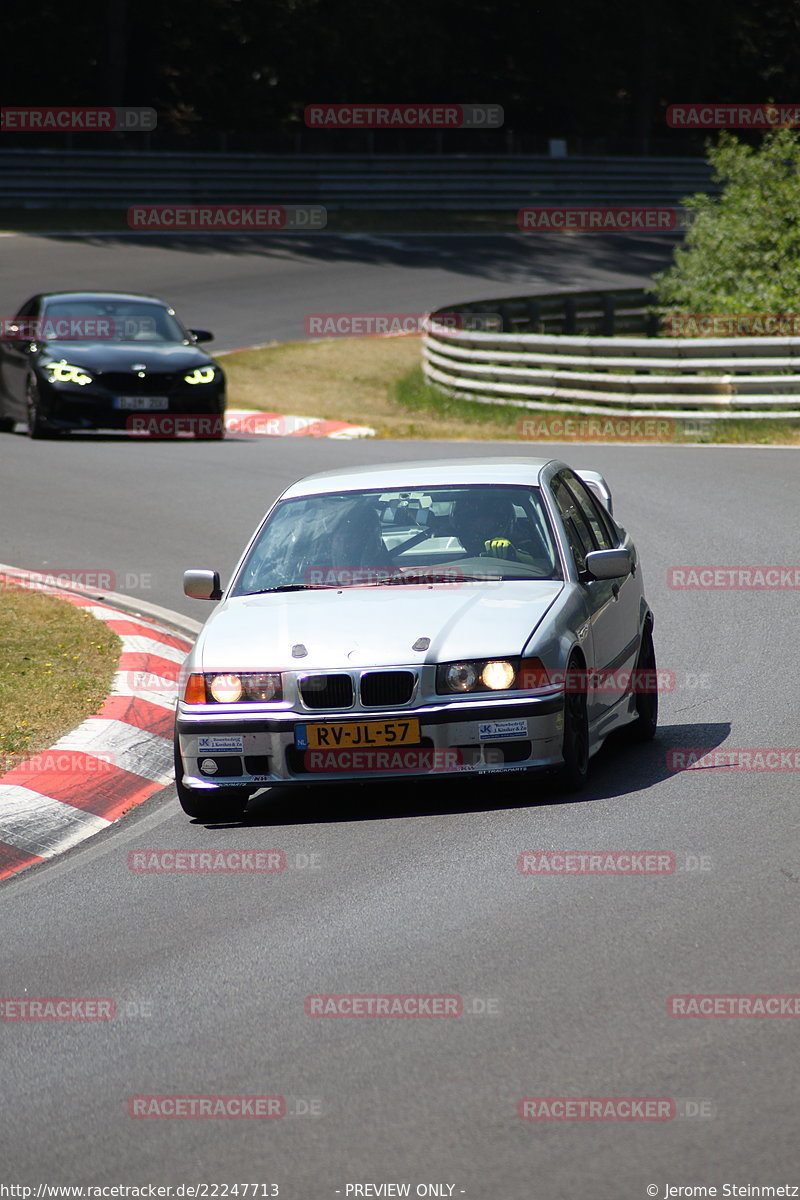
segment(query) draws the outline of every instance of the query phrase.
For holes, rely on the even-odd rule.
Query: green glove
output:
[[[485,543],[485,551],[489,556],[506,559],[517,560],[517,553],[509,540],[505,538],[488,539]]]

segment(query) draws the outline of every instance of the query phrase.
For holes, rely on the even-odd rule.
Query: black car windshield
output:
[[[38,322],[38,337],[42,340],[59,340],[75,342],[130,342],[142,344],[173,344],[186,342],[190,336],[171,311],[162,305],[132,300],[107,300],[98,298],[78,300],[54,300],[46,304]]]
[[[551,526],[537,487],[472,485],[468,486],[334,493],[284,500],[277,505],[259,533],[236,576],[231,594],[239,596],[281,589],[382,586],[405,582],[412,585],[478,580],[537,580],[562,578]]]

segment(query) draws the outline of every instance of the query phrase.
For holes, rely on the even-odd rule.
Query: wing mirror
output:
[[[219,600],[222,596],[219,573],[215,570],[201,569],[191,569],[184,572],[183,581],[183,589],[186,596],[192,598],[210,600]]]
[[[189,331],[196,342],[210,342],[214,340],[214,336],[213,333],[207,330],[199,329],[190,329]]]
[[[620,579],[630,575],[632,567],[631,552],[626,548],[591,551],[586,556],[586,572],[589,577],[598,580]]]

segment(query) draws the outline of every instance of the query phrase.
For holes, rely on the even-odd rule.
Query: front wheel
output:
[[[43,416],[41,410],[41,404],[37,385],[34,379],[29,379],[27,384],[26,395],[27,419],[29,436],[33,439],[40,439],[52,436],[53,431]]]
[[[564,793],[579,790],[587,780],[589,761],[589,737],[586,670],[581,666],[576,658],[572,658],[567,669],[567,689],[565,695],[562,753],[564,761],[556,776],[557,788]]]
[[[183,783],[184,776],[183,765],[178,740],[176,736],[174,746],[175,784],[180,805],[187,815],[201,821],[213,823],[239,820],[243,816],[248,800],[248,793],[246,789],[230,788],[206,792],[187,788]]]
[[[655,736],[658,718],[658,692],[656,660],[652,634],[649,623],[644,628],[640,650],[637,660],[635,677],[636,683],[636,719],[630,728],[634,738],[639,741],[649,741]]]

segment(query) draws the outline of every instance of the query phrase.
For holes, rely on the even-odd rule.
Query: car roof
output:
[[[157,297],[146,295],[107,291],[61,291],[40,294],[38,298],[43,301],[54,299],[67,299],[79,301],[84,300],[111,300],[147,302],[160,305],[164,307],[171,307]]]
[[[549,458],[505,457],[484,458],[439,459],[376,464],[351,468],[343,468],[307,476],[290,486],[283,494],[283,498],[350,490],[367,490],[467,485],[471,484],[537,486],[542,469],[554,460]]]

